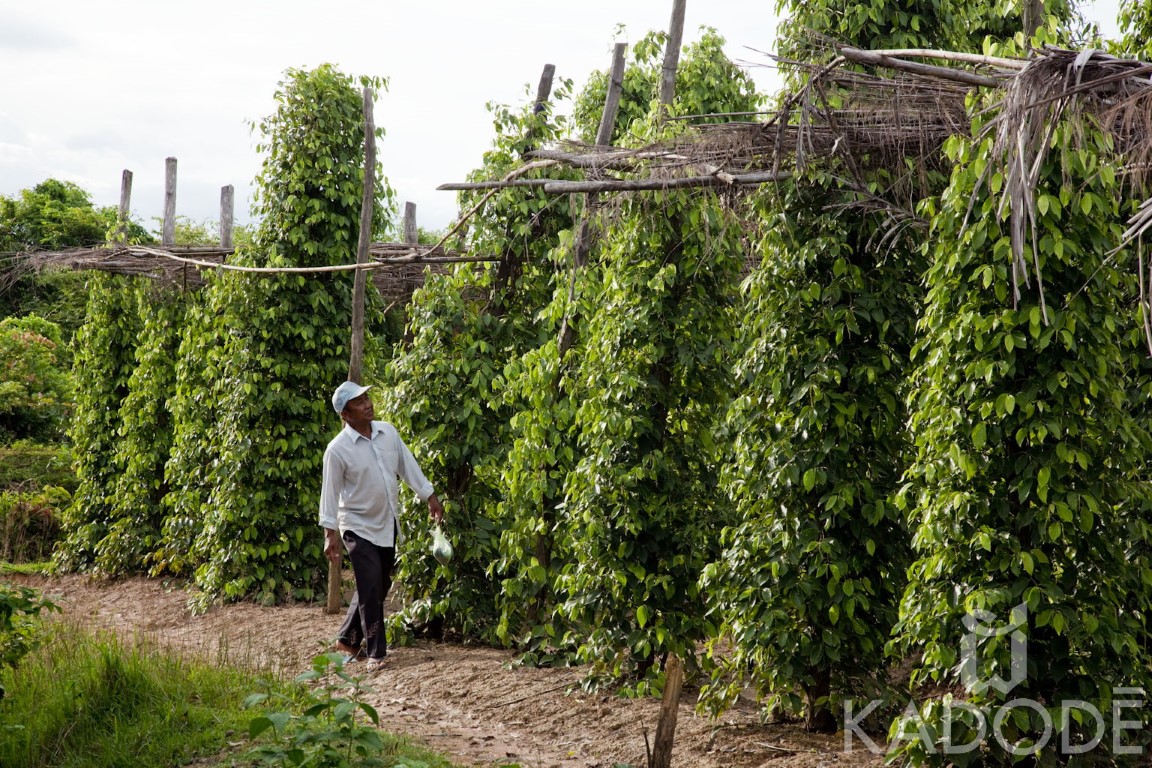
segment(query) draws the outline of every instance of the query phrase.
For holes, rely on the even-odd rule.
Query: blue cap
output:
[[[348,402],[358,397],[369,390],[371,385],[367,386],[362,386],[351,381],[345,381],[337,387],[332,396],[332,404],[337,414],[342,414]]]

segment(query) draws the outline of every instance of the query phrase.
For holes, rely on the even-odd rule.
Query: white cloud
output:
[[[23,17],[15,10],[0,8],[0,51],[5,50],[26,52],[33,51],[54,51],[67,48],[75,44],[75,39],[52,24],[49,17],[31,19]]]

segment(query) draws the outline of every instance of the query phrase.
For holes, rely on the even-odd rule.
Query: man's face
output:
[[[359,396],[349,401],[346,405],[342,415],[349,423],[365,422],[373,420],[374,415],[374,406],[367,392]]]

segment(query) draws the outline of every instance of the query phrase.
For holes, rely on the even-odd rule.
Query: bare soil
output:
[[[514,652],[445,642],[417,641],[413,645],[390,650],[390,666],[372,678],[369,701],[379,710],[383,729],[412,737],[464,766],[487,768],[517,763],[524,768],[611,768],[618,764],[646,766],[646,740],[654,739],[660,701],[566,691],[581,678],[578,669],[532,669],[516,665]],[[41,589],[62,607],[63,617],[128,638],[144,638],[190,654],[241,665],[272,666],[291,676],[310,668],[313,656],[326,651],[341,619],[314,605],[264,607],[248,603],[231,604],[197,615],[188,608],[189,596],[181,587],[157,580],[96,581],[77,575],[50,578],[12,575],[13,580]],[[883,761],[857,744],[845,753],[843,733],[832,736],[806,733],[800,723],[761,724],[755,702],[743,701],[717,721],[695,714],[696,690],[686,687],[680,704],[672,765],[685,768],[821,768],[827,766],[881,766]]]

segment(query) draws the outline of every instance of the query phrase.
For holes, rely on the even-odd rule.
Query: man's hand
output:
[[[438,497],[433,493],[427,500],[427,502],[432,520],[437,524],[441,523],[443,516],[443,509]]]
[[[324,551],[325,555],[330,562],[336,563],[340,563],[343,553],[343,547],[340,539],[339,532],[333,529],[325,529],[325,542]]]

